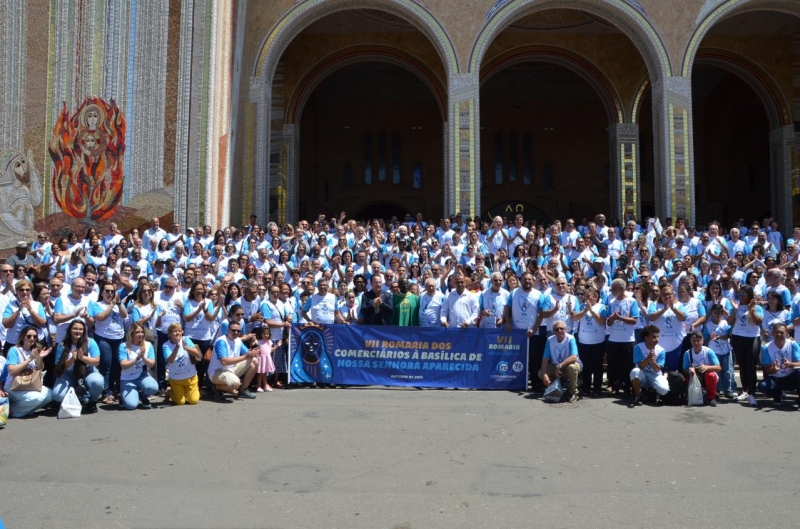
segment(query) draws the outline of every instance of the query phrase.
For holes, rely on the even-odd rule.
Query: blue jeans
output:
[[[12,391],[8,392],[8,397],[10,404],[10,416],[17,417],[24,417],[45,406],[53,400],[52,391],[49,387],[43,386],[41,391]]]
[[[682,348],[680,344],[678,347],[670,351],[667,351],[665,357],[665,367],[664,372],[669,372],[673,371],[680,370],[682,366],[679,366],[682,355]]]
[[[777,377],[770,375],[766,375],[764,379],[758,385],[759,391],[775,399],[780,399],[782,391],[800,390],[800,371],[794,370],[790,375],[783,377]]]
[[[99,371],[103,378],[103,389],[102,394],[104,397],[112,394],[118,389],[120,368],[119,359],[119,349],[124,339],[110,339],[99,336],[94,336],[100,350],[100,358]]]
[[[137,408],[140,401],[154,394],[158,391],[158,383],[145,370],[143,372],[137,380],[127,380],[121,381],[121,394],[122,396],[121,403],[124,409],[132,410]]]
[[[733,355],[734,354],[730,353],[725,355],[717,355],[721,368],[719,375],[719,381],[717,385],[717,393],[736,393],[737,387],[735,377]]]
[[[104,387],[104,380],[98,371],[91,368],[83,380],[88,393],[88,397],[86,400],[90,402],[97,402],[99,399]],[[56,379],[53,389],[53,398],[55,402],[62,402],[66,395],[70,387],[76,388],[79,382],[74,376],[72,372],[65,372]]]

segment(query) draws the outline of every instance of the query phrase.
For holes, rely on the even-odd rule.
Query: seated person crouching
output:
[[[773,398],[773,403],[782,403],[782,391],[800,391],[800,346],[796,341],[788,339],[787,326],[781,322],[772,326],[773,341],[762,347],[761,356],[761,362],[765,378],[758,385],[758,389],[763,393]]]
[[[669,383],[663,371],[666,359],[666,351],[658,344],[660,332],[658,327],[652,324],[645,326],[642,330],[642,337],[644,342],[637,344],[634,349],[634,367],[630,375],[635,396],[630,407],[641,405],[642,389],[652,388],[662,397],[669,392]]]
[[[96,342],[87,336],[86,323],[79,319],[74,319],[67,328],[63,342],[57,345],[55,360],[55,370],[57,378],[53,390],[53,400],[59,403],[63,401],[69,389],[73,388],[80,392],[80,380],[86,389],[85,394],[79,396],[83,405],[83,413],[97,413],[97,403],[103,390],[104,380],[97,367],[100,361],[100,351]]]
[[[690,383],[693,375],[697,374],[702,386],[706,388],[708,403],[711,406],[716,406],[717,387],[719,380],[719,373],[721,370],[720,362],[716,354],[710,348],[703,345],[704,341],[702,333],[698,331],[694,331],[690,336],[691,348],[684,353],[682,367],[687,385]]]
[[[155,366],[155,355],[153,345],[144,339],[145,335],[145,327],[136,321],[131,326],[128,336],[127,342],[120,345],[119,358],[121,370],[120,381],[122,397],[121,403],[124,409],[131,410],[135,409],[141,404],[142,409],[148,409],[152,407],[147,398],[158,391],[158,385],[155,379],[149,375],[149,370]]]
[[[10,407],[9,417],[24,417],[45,406],[52,401],[52,390],[46,386],[42,385],[40,390],[30,389],[22,389],[12,390],[13,381],[16,376],[25,374],[30,371],[43,369],[43,360],[50,352],[49,348],[45,349],[37,342],[38,338],[37,328],[31,326],[25,326],[19,333],[17,345],[11,347],[8,352],[6,368],[7,377],[5,381],[4,393],[8,395]]]
[[[170,398],[174,404],[179,405],[187,404],[192,405],[197,404],[200,398],[198,379],[195,363],[199,362],[204,357],[198,348],[189,337],[185,337],[180,323],[172,323],[168,328],[169,341],[163,345],[162,353],[169,368],[169,388],[165,398]]]
[[[556,321],[553,325],[553,335],[548,338],[545,346],[541,368],[538,375],[546,387],[551,384],[551,380],[566,374],[569,381],[569,393],[568,402],[575,402],[578,397],[577,383],[582,366],[578,354],[577,344],[575,338],[566,332],[566,323],[562,321]]]
[[[219,398],[222,393],[230,393],[237,397],[253,399],[257,396],[248,389],[251,382],[256,373],[258,364],[256,360],[260,351],[257,347],[249,350],[240,337],[242,326],[238,321],[232,321],[228,326],[226,334],[215,341],[208,369],[209,377],[213,385],[215,395]]]

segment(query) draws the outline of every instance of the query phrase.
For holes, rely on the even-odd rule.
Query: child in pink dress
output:
[[[272,357],[273,351],[281,346],[282,340],[275,342],[271,341],[271,335],[270,328],[265,325],[254,328],[254,333],[258,341],[260,352],[258,357],[257,384],[257,392],[272,391],[272,387],[267,382],[267,376],[275,371],[275,365]]]

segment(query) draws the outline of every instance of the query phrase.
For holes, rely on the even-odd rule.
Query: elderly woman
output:
[[[144,339],[145,333],[144,327],[138,323],[133,323],[128,334],[127,342],[122,344],[119,349],[119,362],[121,369],[120,377],[121,383],[121,403],[124,409],[131,410],[136,409],[140,404],[143,409],[151,409],[148,397],[158,392],[158,383],[149,375],[148,370],[155,366],[155,357],[153,345]]]
[[[197,370],[195,364],[202,360],[203,355],[190,338],[183,336],[183,330],[179,323],[173,323],[168,328],[169,341],[163,345],[162,353],[169,368],[169,390],[165,395],[165,399],[170,398],[174,404],[179,405],[187,404],[192,405],[197,404],[200,398]]]
[[[97,369],[100,362],[100,350],[95,341],[87,335],[86,323],[79,319],[74,319],[69,325],[63,342],[57,345],[55,357],[55,370],[57,378],[53,390],[53,399],[57,402],[63,401],[70,387],[79,390],[81,380],[87,392],[82,398],[84,414],[97,413],[97,404],[103,389],[103,378]]]
[[[19,339],[17,344],[9,349],[7,359],[7,376],[5,382],[4,392],[8,394],[8,399],[10,403],[10,417],[24,417],[43,407],[52,401],[53,397],[51,389],[39,383],[33,383],[31,387],[24,387],[18,388],[14,382],[15,377],[27,375],[43,368],[43,359],[50,353],[50,349],[42,349],[37,341],[38,337],[37,330],[34,326],[24,326],[18,334]]]
[[[3,352],[8,353],[14,344],[20,341],[20,334],[22,329],[28,326],[33,326],[39,332],[46,324],[47,316],[43,306],[32,298],[33,283],[26,279],[21,279],[14,284],[15,296],[7,305],[3,313],[2,323],[6,330],[6,342]]]

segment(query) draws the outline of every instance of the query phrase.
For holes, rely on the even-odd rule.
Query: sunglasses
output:
[[[241,329],[231,329],[233,328],[229,329],[229,332],[238,333],[242,332],[241,331]]]
[[[35,334],[31,334],[33,335],[28,334],[30,335],[26,335],[25,338],[30,339],[36,339],[39,337]]]

